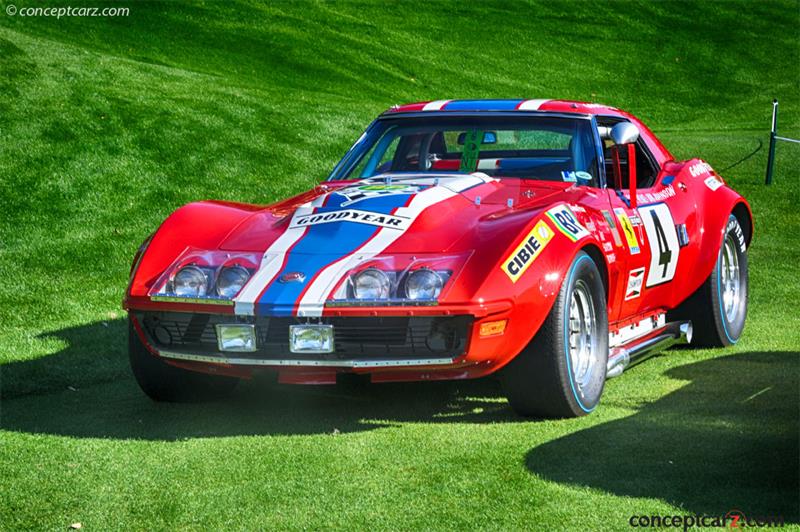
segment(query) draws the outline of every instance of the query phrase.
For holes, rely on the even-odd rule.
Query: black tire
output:
[[[735,215],[730,215],[714,268],[709,276],[697,291],[668,316],[669,321],[691,320],[693,325],[693,335],[691,344],[701,347],[723,347],[733,345],[739,340],[745,325],[748,304],[749,276],[746,240],[740,224]],[[739,272],[738,281],[738,306],[729,317],[725,307],[725,290],[722,285],[724,277],[722,270],[726,261],[726,242],[733,244],[728,250],[735,254]]]
[[[234,377],[210,375],[202,373],[185,370],[168,364],[158,357],[150,353],[142,343],[132,324],[129,321],[129,354],[130,364],[137,382],[144,393],[154,401],[163,402],[196,402],[220,399],[228,396],[236,386],[240,379]]]
[[[608,323],[606,298],[603,280],[596,264],[585,252],[579,252],[573,261],[555,302],[547,318],[528,346],[502,371],[501,379],[505,393],[513,409],[522,416],[557,418],[577,417],[588,414],[597,406],[604,387],[608,354]],[[594,312],[597,333],[591,336],[595,340],[596,354],[592,368],[583,387],[579,386],[573,373],[568,344],[570,306],[579,282],[582,290],[591,294],[591,306]]]

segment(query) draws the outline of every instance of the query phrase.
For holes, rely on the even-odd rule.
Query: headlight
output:
[[[386,274],[380,270],[373,268],[368,268],[355,275],[353,279],[353,293],[355,298],[361,300],[367,300],[388,299],[390,292],[390,282]]]
[[[405,283],[405,294],[408,299],[413,300],[429,300],[436,299],[441,292],[443,284],[441,276],[432,270],[427,268],[422,268],[408,274]]]
[[[207,278],[202,270],[195,266],[191,265],[185,267],[178,271],[173,280],[174,293],[180,297],[201,297],[206,295],[208,284]]]
[[[231,299],[240,291],[248,280],[250,275],[247,269],[237,265],[224,267],[219,272],[216,283],[216,291],[219,296]]]

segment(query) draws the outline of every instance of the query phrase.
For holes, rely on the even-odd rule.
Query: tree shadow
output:
[[[546,479],[561,483],[591,487],[622,496],[662,499],[693,514],[722,515],[735,508],[750,516],[782,516],[786,522],[798,522],[800,515],[800,457],[798,420],[800,416],[800,352],[750,352],[707,360],[670,369],[666,376],[688,381],[687,385],[648,405],[632,416],[582,430],[534,448],[526,455],[526,465],[530,471]]]
[[[154,403],[141,392],[132,376],[127,359],[127,324],[124,318],[65,329],[43,335],[63,341],[66,346],[56,354],[35,359],[0,365],[0,428],[20,432],[103,438],[162,440],[242,435],[309,434],[364,431],[404,422],[469,422],[474,423],[523,421],[512,412],[501,394],[499,384],[492,378],[464,381],[321,386],[280,385],[272,374],[264,374],[241,384],[230,398],[222,401],[199,404]]]

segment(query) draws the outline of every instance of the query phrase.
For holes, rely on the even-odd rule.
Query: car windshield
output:
[[[536,116],[439,116],[387,118],[376,121],[341,161],[329,178],[333,180],[370,178],[386,173],[466,173],[481,172],[493,177],[573,182],[596,186],[598,181],[597,159],[598,151],[592,132],[591,121],[584,118],[575,118]]]

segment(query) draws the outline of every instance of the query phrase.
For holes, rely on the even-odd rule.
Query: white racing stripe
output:
[[[360,248],[350,255],[339,260],[324,268],[314,280],[300,301],[298,307],[298,316],[321,316],[327,297],[347,272],[365,260],[369,260],[382,252],[406,232],[383,228]],[[483,177],[475,175],[469,175],[449,181],[446,185],[433,187],[417,194],[411,201],[408,207],[401,207],[396,210],[395,215],[409,217],[413,222],[426,208],[455,196],[461,191],[472,187],[478,184],[488,182]]]
[[[437,101],[432,101],[424,105],[422,109],[424,111],[437,111],[442,109],[447,103],[452,100],[435,100]]]
[[[547,99],[531,99],[523,101],[518,107],[518,110],[539,110],[542,104],[551,100]]]

